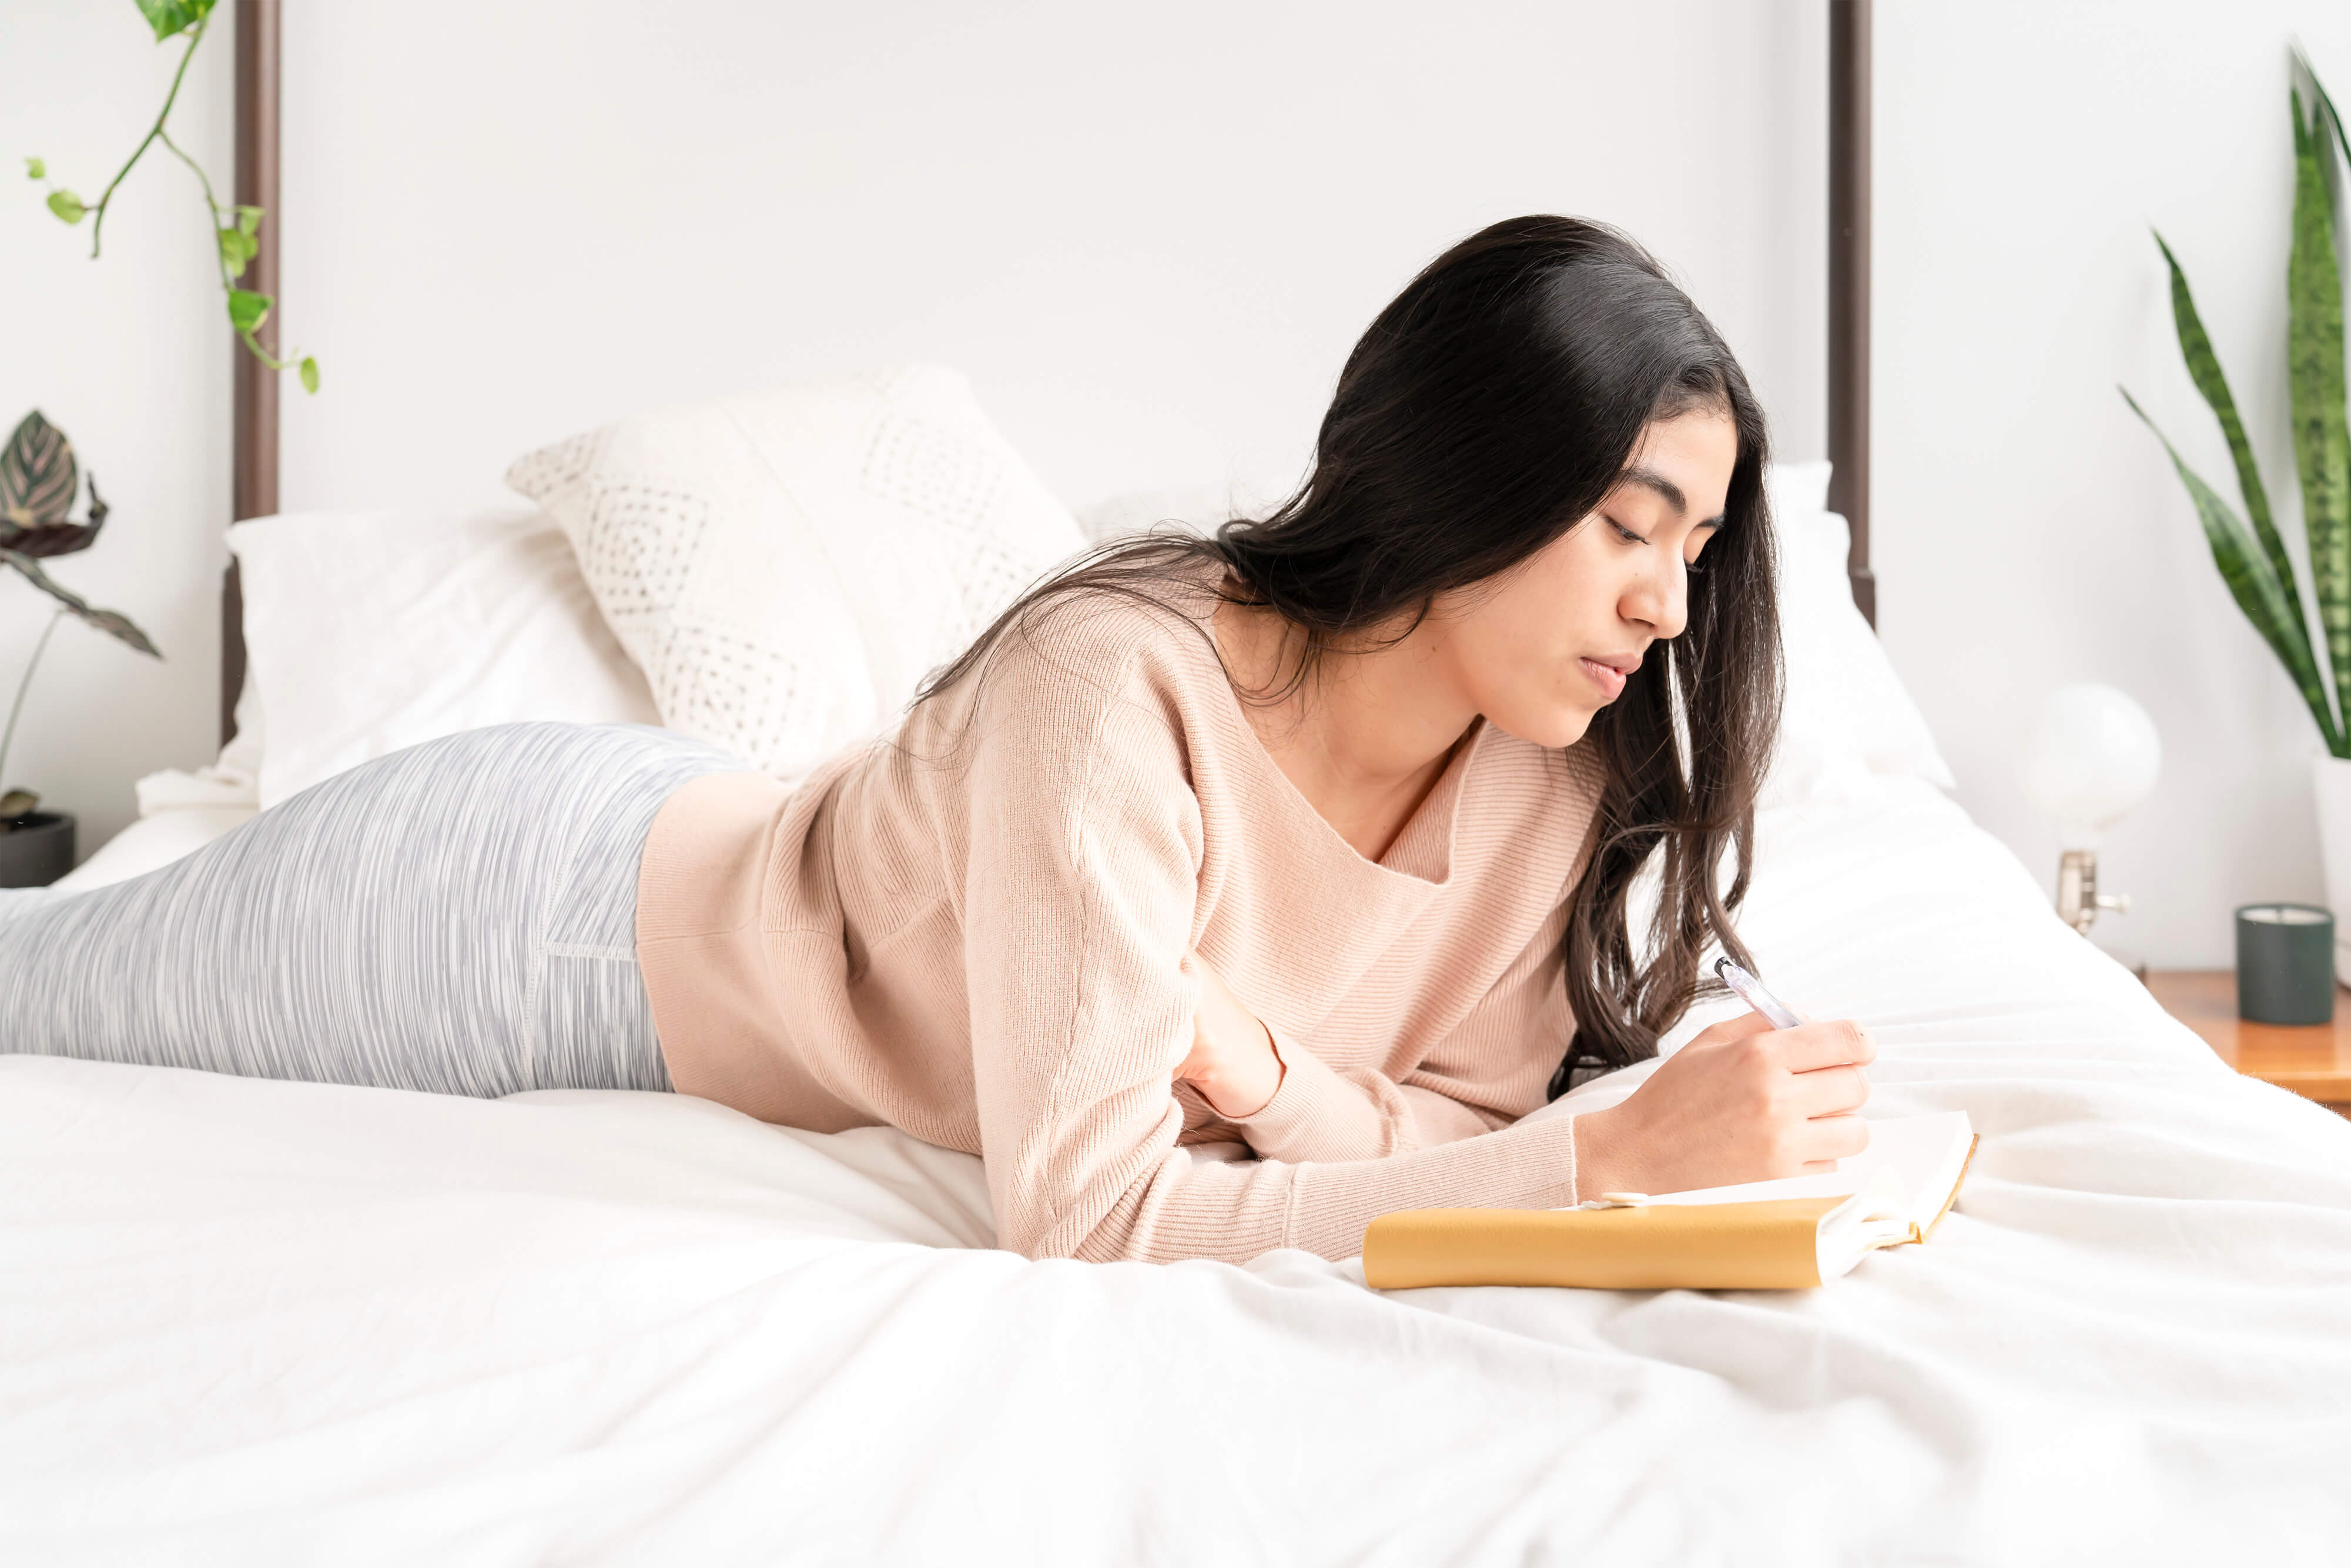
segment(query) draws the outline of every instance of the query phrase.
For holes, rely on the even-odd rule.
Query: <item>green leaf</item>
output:
[[[236,230],[247,237],[254,237],[265,214],[265,209],[259,206],[240,204],[234,209],[237,213]]]
[[[0,561],[20,572],[35,586],[57,600],[65,609],[94,627],[120,640],[136,651],[161,659],[161,653],[145,633],[126,617],[116,612],[97,609],[48,577],[37,560],[13,550],[0,549]]]
[[[299,363],[298,374],[306,392],[315,395],[319,386],[319,372],[318,364],[314,357],[305,357]]]
[[[2346,338],[2343,286],[2335,244],[2335,212],[2332,183],[2334,149],[2323,110],[2314,103],[2306,125],[2301,95],[2292,93],[2296,179],[2287,284],[2289,380],[2294,444],[2301,485],[2312,584],[2338,703],[2351,702],[2351,423],[2346,423]]]
[[[38,181],[46,178],[46,167],[43,160],[36,157],[27,157],[26,162],[28,179]]]
[[[224,265],[231,277],[241,277],[248,263],[258,252],[257,241],[235,227],[225,227],[217,231],[220,252]]]
[[[151,26],[158,42],[162,42],[194,26],[214,8],[214,0],[138,0],[139,9]]]
[[[2270,569],[2289,596],[2298,599],[2293,565],[2274,525],[2266,490],[2218,357],[2197,311],[2184,273],[2158,232],[2156,236],[2169,270],[2176,329],[2192,381],[2219,420],[2235,466],[2245,507]]]
[[[2298,601],[2280,587],[2247,528],[2228,506],[2180,457],[2164,434],[2125,389],[2118,389],[2130,408],[2159,439],[2195,506],[2217,567],[2237,604],[2284,666],[2308,705],[2332,755],[2351,756],[2344,732],[2330,709]]]
[[[273,302],[271,296],[243,288],[231,288],[228,292],[228,309],[233,327],[240,334],[249,333],[257,329],[267,317]]]
[[[25,416],[0,452],[0,518],[20,528],[64,522],[79,488],[78,468],[68,439],[37,410]]]
[[[46,204],[59,219],[69,225],[77,225],[88,211],[81,200],[72,191],[58,189],[51,192],[47,197]]]

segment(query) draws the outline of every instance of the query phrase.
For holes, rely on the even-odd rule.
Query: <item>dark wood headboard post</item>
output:
[[[1829,508],[1846,517],[1851,531],[1848,570],[1854,601],[1874,627],[1876,623],[1876,582],[1870,561],[1870,399],[1872,41],[1871,0],[1829,0],[1830,38],[1828,332],[1828,444],[1834,471],[1828,496]]]
[[[257,236],[258,249],[241,281],[244,287],[277,298],[280,286],[280,0],[237,0],[235,14],[235,202],[266,209]],[[278,510],[279,446],[279,378],[238,344],[234,347],[233,439],[233,520],[271,515]],[[244,682],[246,660],[239,573],[232,559],[223,584],[223,653],[221,673],[221,735],[224,745],[235,735],[235,707]],[[274,319],[256,336],[273,350],[280,340]]]

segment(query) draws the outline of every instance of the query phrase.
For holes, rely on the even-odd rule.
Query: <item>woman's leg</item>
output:
[[[45,893],[0,904],[0,1050],[283,1078],[484,1095],[553,1087],[667,1088],[633,952],[635,876],[645,835],[662,801],[689,779],[746,765],[715,747],[647,727],[523,724],[467,732],[381,758],[304,791],[180,862],[124,883],[75,894]]]

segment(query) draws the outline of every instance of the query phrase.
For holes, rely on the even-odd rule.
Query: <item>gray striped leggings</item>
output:
[[[747,767],[717,748],[648,727],[531,724],[500,726],[439,739],[376,759],[305,790],[181,861],[125,883],[82,892],[0,893],[0,1051],[198,1069],[233,1074],[488,1096],[547,1088],[669,1089],[634,951],[635,886],[641,852],[654,813],[674,789],[695,776]]]

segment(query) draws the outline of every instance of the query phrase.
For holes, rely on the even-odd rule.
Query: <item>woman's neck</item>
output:
[[[1323,819],[1365,860],[1380,861],[1427,796],[1478,716],[1446,676],[1435,626],[1426,623],[1397,642],[1328,655],[1277,701],[1244,700],[1242,709],[1276,766]],[[1302,645],[1295,629],[1272,612],[1228,603],[1218,606],[1212,626],[1224,663],[1244,695],[1278,692],[1290,683]]]

